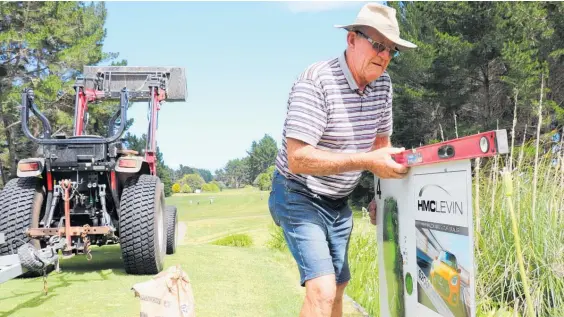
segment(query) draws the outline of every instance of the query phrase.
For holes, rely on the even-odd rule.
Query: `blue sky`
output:
[[[107,2],[108,16],[106,24],[107,37],[104,43],[104,51],[121,53],[119,58],[127,59],[130,66],[177,66],[186,68],[188,97],[186,103],[166,103],[159,112],[158,144],[168,166],[175,168],[180,164],[208,169],[213,173],[216,169],[224,167],[228,160],[244,157],[252,142],[260,140],[267,133],[280,144],[288,93],[295,78],[306,66],[314,62],[339,56],[345,48],[345,31],[335,28],[334,24],[345,24],[353,21],[364,2]],[[130,131],[139,135],[147,129],[147,104],[134,104],[127,116],[136,120]]]

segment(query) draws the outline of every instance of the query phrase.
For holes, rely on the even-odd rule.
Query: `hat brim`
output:
[[[394,43],[399,51],[404,51],[412,49],[417,48],[417,45],[413,43],[395,36],[388,34],[370,25],[362,24],[351,24],[347,25],[334,25],[334,27],[344,29],[348,31],[356,27],[363,26],[374,28],[376,30],[384,36],[389,40]]]

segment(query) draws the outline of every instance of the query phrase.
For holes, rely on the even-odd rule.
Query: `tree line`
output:
[[[17,162],[21,159],[36,155],[38,146],[23,135],[20,119],[21,94],[26,87],[34,89],[35,103],[54,128],[53,134],[72,134],[74,111],[74,93],[73,85],[77,76],[81,75],[84,66],[109,62],[113,65],[126,65],[126,60],[117,60],[119,54],[115,52],[104,52],[102,48],[106,35],[105,25],[107,14],[104,2],[18,2],[1,2],[0,7],[0,63],[6,74],[0,78],[0,144],[2,148],[0,156],[2,180],[4,184],[16,175]],[[87,127],[87,134],[107,135],[108,130],[107,122],[118,108],[117,103],[106,101],[91,107]],[[40,136],[43,131],[39,120],[32,115],[28,125],[33,135]],[[132,125],[132,119],[127,124]]]
[[[564,118],[564,5],[560,2],[403,2],[388,3],[398,10],[402,36],[418,45],[417,49],[405,52],[392,59],[388,68],[394,87],[394,133],[391,140],[395,146],[416,147],[421,145],[498,128],[506,129],[519,140],[533,136],[538,128],[545,132],[561,128]],[[8,2],[0,4],[0,61],[8,73],[0,79],[0,159],[3,179],[14,177],[17,161],[35,154],[36,145],[23,136],[19,120],[19,107],[22,89],[29,87],[34,88],[36,104],[56,129],[55,133],[72,134],[74,110],[74,93],[72,85],[84,66],[110,62],[114,65],[127,65],[127,60],[119,61],[117,52],[104,52],[102,48],[106,33],[104,26],[107,12],[103,2]],[[165,182],[168,194],[172,193],[172,185],[191,173],[200,175],[206,184],[214,181],[220,188],[238,188],[251,185],[267,189],[278,148],[273,138],[267,135],[252,143],[246,156],[229,160],[223,168],[213,171],[185,166],[173,169],[166,165],[162,153],[158,151],[158,174]],[[107,122],[117,108],[117,103],[105,102],[90,108],[88,133],[105,135],[108,130]],[[373,175],[365,172],[360,184],[351,197],[354,204],[365,204],[373,195]],[[126,141],[135,149],[143,144],[143,136],[137,137],[127,134]],[[32,116],[29,128],[35,136],[41,133],[41,122]],[[542,125],[539,126],[539,106],[542,102]]]
[[[26,88],[32,88],[34,92],[34,102],[54,128],[53,134],[73,134],[74,102],[75,92],[73,86],[77,77],[81,75],[84,66],[105,63],[115,66],[127,66],[127,60],[118,60],[119,52],[104,52],[102,48],[106,35],[105,25],[107,13],[104,2],[20,2],[4,2],[0,4],[0,63],[4,73],[0,80],[0,172],[2,176],[2,185],[15,176],[19,159],[36,156],[38,146],[23,135],[20,118],[21,93]],[[107,135],[109,130],[108,122],[110,118],[119,108],[119,101],[101,101],[89,107],[89,115],[85,134]],[[164,162],[163,155],[157,147],[157,174],[165,184],[165,193],[168,197],[171,193],[171,170]],[[141,153],[145,149],[146,135],[139,137],[126,133],[124,137],[126,146]],[[32,116],[29,122],[29,128],[33,135],[40,136],[43,131],[40,121]],[[126,130],[134,123],[130,118],[126,124]]]
[[[388,68],[393,84],[394,132],[391,139],[394,146],[410,148],[494,129],[506,129],[510,135],[514,134],[516,140],[529,139],[540,129],[541,133],[548,133],[557,129],[561,130],[564,114],[564,4],[560,2],[400,2],[387,3],[398,11],[401,33],[403,37],[417,44],[417,49],[401,53],[391,61]],[[275,162],[274,146],[270,145],[253,152],[260,143],[254,142],[248,157],[231,159],[224,168],[215,172],[215,177],[229,183],[231,187],[239,187],[243,184],[256,184],[256,177]],[[351,195],[352,205],[366,205],[374,195],[373,174],[364,172],[359,185]],[[539,127],[539,105],[543,121]]]
[[[401,53],[391,61],[388,68],[393,83],[394,132],[392,136],[392,145],[409,148],[481,132],[497,129],[507,129],[509,138],[513,132],[519,142],[533,138],[539,128],[541,134],[561,131],[564,116],[564,2],[402,2],[387,3],[397,10],[402,37],[418,45],[417,49]],[[373,175],[365,172],[360,184],[351,197],[354,204],[365,205],[374,195]],[[542,121],[539,126],[539,104]]]
[[[270,183],[278,148],[276,141],[270,135],[266,134],[259,140],[252,142],[246,156],[229,160],[223,168],[214,171],[214,179],[223,184],[229,188],[240,188],[249,185],[258,187],[264,190],[270,189]]]

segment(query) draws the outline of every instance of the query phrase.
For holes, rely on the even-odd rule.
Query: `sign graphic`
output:
[[[497,155],[508,152],[506,132],[498,130],[428,146],[402,153],[395,160],[411,167],[409,174],[403,179],[383,179],[375,178],[377,210],[377,228],[381,316],[392,317],[475,317],[475,284],[474,279],[472,185],[471,158]],[[440,155],[448,152],[453,155]],[[460,158],[455,153],[463,154]]]

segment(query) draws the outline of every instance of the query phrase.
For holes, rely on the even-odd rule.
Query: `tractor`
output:
[[[72,135],[52,134],[51,125],[35,104],[33,90],[25,89],[21,95],[21,127],[26,137],[38,144],[38,154],[33,157],[19,160],[17,164],[17,177],[8,181],[0,194],[0,237],[6,242],[0,245],[0,258],[15,257],[15,245],[23,269],[44,268],[61,251],[63,258],[81,254],[91,259],[91,245],[119,244],[125,271],[129,274],[156,274],[162,271],[165,254],[175,254],[178,236],[177,208],[165,204],[164,186],[157,175],[156,138],[159,111],[164,102],[181,102],[186,100],[186,85],[184,68],[175,67],[85,66],[82,75],[74,81],[74,125]],[[141,153],[126,148],[123,137],[127,121],[127,110],[131,102],[147,102],[149,114],[146,148]],[[109,121],[107,136],[86,134],[88,122],[88,106],[103,100],[119,100],[119,107]],[[39,136],[34,136],[29,129],[30,110],[41,123],[43,130]]]

